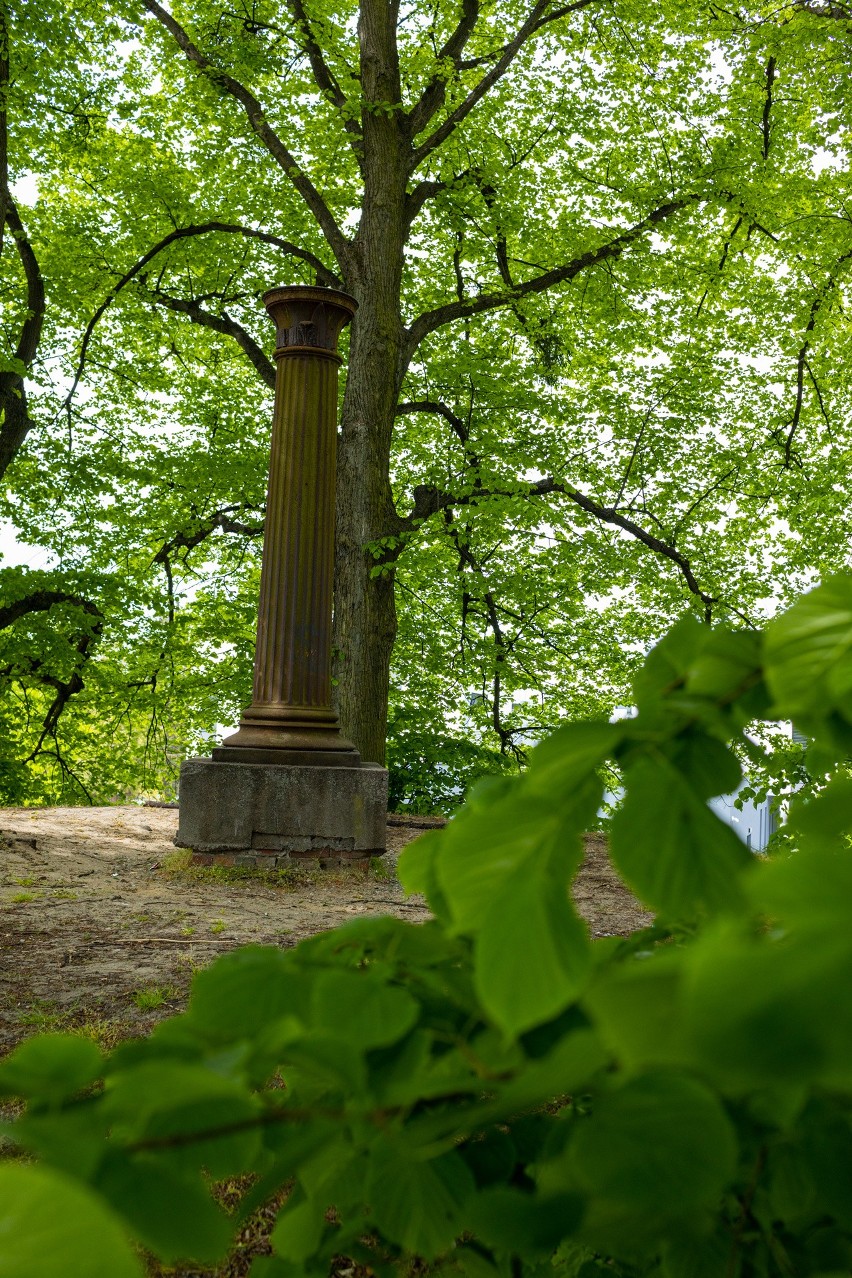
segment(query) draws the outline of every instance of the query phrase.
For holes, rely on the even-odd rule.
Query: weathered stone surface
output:
[[[274,856],[307,859],[347,861],[385,852],[388,777],[386,770],[370,763],[355,767],[289,766],[220,762],[209,759],[187,760],[181,767],[179,827],[174,843],[200,854],[217,854],[216,863],[223,864],[223,855],[253,855],[268,866]]]

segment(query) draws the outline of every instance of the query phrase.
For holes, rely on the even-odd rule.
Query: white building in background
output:
[[[756,807],[751,801],[744,801],[741,810],[734,806],[736,794],[710,799],[709,805],[716,815],[728,824],[751,851],[764,852],[771,837],[779,827],[780,821],[779,815],[773,804],[773,795]]]
[[[739,810],[735,805],[736,794],[710,799],[709,805],[716,815],[726,822],[752,851],[761,852],[765,850],[773,834],[777,831],[786,811],[787,798],[781,798],[780,805],[776,796],[769,796],[764,802],[757,806],[748,801],[744,802]],[[809,739],[793,726],[788,724],[792,741],[805,746]]]

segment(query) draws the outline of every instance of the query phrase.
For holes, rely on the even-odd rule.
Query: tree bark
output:
[[[400,521],[393,502],[389,476],[392,430],[402,381],[404,332],[401,316],[401,282],[406,234],[406,190],[410,145],[399,108],[400,92],[394,8],[384,0],[363,0],[360,19],[361,71],[364,96],[363,125],[364,195],[361,222],[351,248],[344,286],[360,303],[353,321],[338,459],[337,518],[333,643],[335,652],[336,697],[342,732],[353,740],[365,760],[384,762],[390,661],[397,630],[392,563],[379,574],[373,574],[378,562],[366,547],[397,532]]]

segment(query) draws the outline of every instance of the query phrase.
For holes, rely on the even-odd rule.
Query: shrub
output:
[[[427,894],[435,919],[419,927],[391,918],[361,920],[287,950],[247,946],[196,975],[188,1011],[104,1057],[92,1041],[57,1033],[29,1039],[0,1066],[0,1092],[29,1103],[9,1135],[40,1162],[0,1167],[0,1238],[11,1240],[3,1275],[137,1275],[131,1238],[165,1261],[215,1262],[250,1213],[287,1183],[293,1185],[272,1232],[273,1255],[254,1261],[254,1278],[327,1274],[333,1256],[349,1255],[380,1276],[416,1256],[444,1273],[483,1278],[545,1274],[569,1278],[731,1278],[847,1274],[852,1266],[852,934],[851,781],[837,762],[852,753],[852,579],[839,577],[808,595],[760,634],[682,622],[653,650],[635,684],[638,717],[617,723],[569,723],[535,751],[522,778],[484,783],[446,830],[429,833],[406,851],[399,866],[407,887]],[[784,851],[769,860],[753,858],[707,807],[707,798],[733,790],[741,774],[736,752],[754,750],[745,730],[753,719],[794,719],[812,740],[811,769],[825,780],[815,797],[792,802]],[[658,915],[656,926],[628,939],[589,940],[567,891],[582,854],[580,836],[598,809],[604,760],[615,760],[625,777],[626,798],[612,829],[612,858],[627,882]],[[210,1181],[246,1173],[256,1179],[233,1219],[211,1198]]]

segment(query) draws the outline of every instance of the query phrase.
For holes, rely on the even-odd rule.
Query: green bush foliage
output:
[[[0,1093],[28,1103],[5,1137],[38,1161],[17,1160],[0,1168],[0,1274],[8,1278],[138,1275],[135,1242],[168,1262],[215,1263],[250,1212],[284,1186],[291,1187],[272,1234],[273,1255],[254,1260],[253,1278],[325,1275],[334,1256],[349,1255],[384,1276],[415,1256],[441,1274],[488,1278],[557,1274],[560,1278],[836,1278],[852,1269],[852,855],[852,785],[843,762],[852,751],[852,577],[829,580],[758,634],[681,621],[649,656],[635,684],[636,718],[566,725],[535,751],[522,778],[484,782],[449,826],[412,844],[400,864],[406,885],[427,894],[435,919],[418,927],[393,918],[361,920],[285,951],[255,946],[233,951],[196,976],[188,1011],[104,1057],[90,1041],[56,1033],[31,1038],[0,1065]],[[707,798],[736,786],[750,722],[793,718],[811,737],[822,788],[791,803],[784,850],[770,860],[753,858],[707,807]],[[590,940],[567,891],[581,856],[581,836],[601,801],[599,770],[611,758],[625,776],[627,797],[612,830],[612,856],[627,883],[659,914],[655,927],[630,937]],[[235,1218],[226,1216],[211,1196],[211,1182],[247,1172],[255,1178]]]

